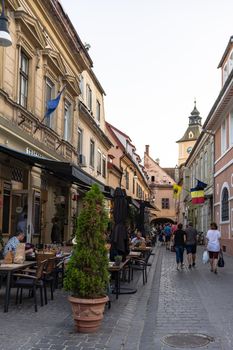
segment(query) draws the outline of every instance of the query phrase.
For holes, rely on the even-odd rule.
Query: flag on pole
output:
[[[200,204],[204,203],[204,190],[199,190],[196,188],[192,188],[191,191],[192,204]]]
[[[182,187],[176,184],[174,184],[173,187],[173,197],[174,199],[178,199],[180,195],[182,188]]]
[[[205,183],[197,179],[196,178],[197,182],[196,188],[201,189],[205,189],[208,185]]]
[[[208,185],[205,183],[197,179],[197,183],[196,187],[191,189],[190,192],[191,192],[192,204],[200,204],[204,203],[205,200],[204,195],[204,190]]]
[[[47,107],[45,115],[46,119],[47,118],[51,115],[50,114],[54,112],[58,106],[59,102],[60,102],[60,98],[66,86],[66,84],[59,93],[57,97],[55,99],[49,100],[47,102]]]

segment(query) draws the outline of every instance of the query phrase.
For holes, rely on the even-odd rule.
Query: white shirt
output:
[[[221,234],[220,231],[216,230],[208,230],[206,237],[208,241],[207,248],[208,251],[215,252],[219,252],[220,250],[220,246],[219,239],[221,238]]]

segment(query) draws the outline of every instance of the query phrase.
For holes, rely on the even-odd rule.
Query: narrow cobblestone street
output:
[[[154,254],[149,258],[152,264],[149,268],[148,283],[143,287],[140,274],[136,281],[138,290],[136,294],[130,295],[120,295],[118,300],[112,295],[112,306],[110,310],[106,309],[104,319],[101,330],[97,334],[87,335],[74,332],[73,322],[66,294],[60,290],[56,291],[54,301],[49,301],[48,305],[38,309],[38,313],[34,312],[31,300],[24,299],[22,306],[15,306],[12,295],[9,312],[5,314],[1,310],[2,314],[0,325],[0,350],[7,350],[20,349],[29,350],[49,349],[64,350],[78,349],[83,350],[95,349],[128,350],[159,350],[182,349],[178,347],[171,347],[165,344],[162,338],[170,334],[186,333],[207,335],[211,341],[205,346],[198,348],[213,350],[233,350],[233,334],[232,330],[233,318],[232,308],[233,270],[233,258],[225,255],[226,266],[216,275],[210,272],[208,266],[201,263],[202,247],[198,247],[198,259],[196,268],[189,270],[186,265],[183,271],[176,271],[175,254],[165,250],[165,247],[155,247]],[[3,302],[2,288],[0,295],[1,309]]]

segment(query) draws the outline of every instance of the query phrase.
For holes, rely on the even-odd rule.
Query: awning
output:
[[[71,163],[67,162],[63,162],[56,160],[52,160],[47,158],[34,156],[11,149],[0,144],[0,152],[1,152],[30,165],[39,167],[52,173],[56,176],[81,186],[86,187],[86,190],[88,190],[88,187],[95,183],[99,185],[100,189],[103,193],[107,192],[104,185],[94,178],[86,174],[77,166]]]

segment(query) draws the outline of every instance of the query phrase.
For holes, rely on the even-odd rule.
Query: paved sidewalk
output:
[[[142,285],[141,274],[138,274],[138,290],[136,294],[130,295],[120,295],[117,301],[114,295],[111,309],[106,311],[101,329],[98,333],[89,335],[75,333],[69,304],[67,300],[67,294],[60,290],[55,292],[55,299],[35,313],[31,302],[24,301],[22,306],[15,306],[13,298],[8,314],[4,314],[1,309],[3,301],[0,290],[0,350],[37,350],[41,349],[72,350],[106,349],[113,350],[163,350],[182,349],[177,347],[170,347],[161,340],[169,334],[188,333],[207,334],[212,340],[209,344],[197,349],[220,350],[233,350],[233,314],[232,310],[233,302],[233,258],[224,255],[226,266],[216,275],[210,272],[208,265],[203,265],[201,261],[203,247],[198,247],[199,258],[197,264],[197,268],[190,270],[186,266],[183,271],[176,271],[175,254],[165,250],[165,247],[159,247],[154,249],[155,254],[149,258],[152,265],[149,269],[148,282],[145,286]]]

